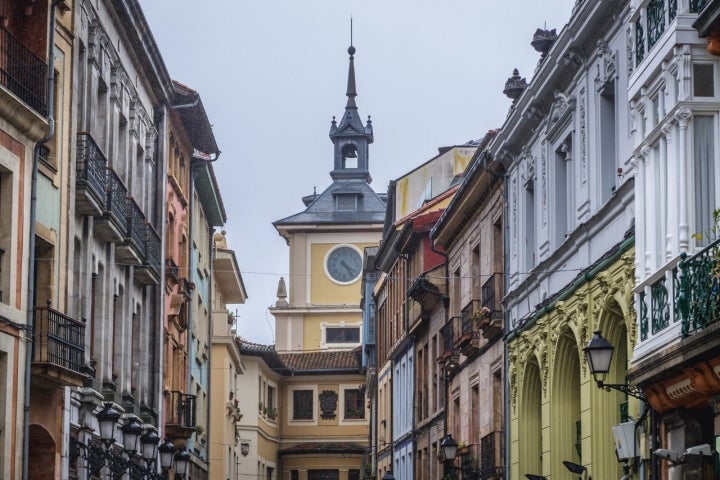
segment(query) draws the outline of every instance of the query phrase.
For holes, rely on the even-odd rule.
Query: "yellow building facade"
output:
[[[555,479],[578,478],[561,463],[568,461],[585,467],[593,478],[620,478],[624,473],[615,453],[612,427],[627,420],[627,413],[635,419],[641,415],[639,402],[618,392],[608,392],[597,388],[584,357],[584,349],[595,331],[600,331],[615,347],[615,359],[606,383],[623,383],[636,334],[632,289],[634,285],[634,249],[631,239],[625,241],[611,257],[603,259],[578,277],[569,287],[547,302],[542,308],[507,340],[509,371],[510,479],[519,480],[529,473]]]

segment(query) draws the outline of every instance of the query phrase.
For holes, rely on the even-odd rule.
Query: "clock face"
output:
[[[362,258],[360,254],[355,248],[348,246],[341,246],[332,250],[328,255],[326,259],[326,269],[329,276],[338,283],[350,283],[355,281],[360,275],[362,271]]]

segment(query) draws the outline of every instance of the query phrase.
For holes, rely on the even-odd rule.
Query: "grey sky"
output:
[[[375,138],[370,150],[370,167],[375,191],[384,192],[389,182],[436,155],[438,146],[458,144],[482,137],[487,130],[501,126],[511,102],[501,92],[514,67],[530,82],[539,54],[529,45],[536,27],[561,29],[570,17],[574,0],[366,0],[359,2],[339,0],[139,0],[172,77],[200,92],[222,153],[215,167],[228,216],[228,245],[235,250],[249,297],[247,304],[238,307],[238,334],[258,343],[273,343],[273,319],[266,308],[274,303],[278,279],[288,272],[288,247],[270,223],[303,210],[301,197],[328,186],[333,163],[332,146],[328,136],[332,115],[340,117],[344,109],[350,35],[349,20],[353,16],[358,109],[362,119],[372,116]]]

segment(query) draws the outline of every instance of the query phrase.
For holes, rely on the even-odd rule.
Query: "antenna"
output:
[[[353,25],[352,14],[350,17],[350,45],[353,46]]]

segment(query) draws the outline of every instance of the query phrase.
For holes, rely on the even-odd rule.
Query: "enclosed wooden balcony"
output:
[[[85,376],[81,371],[84,363],[85,343],[85,324],[51,308],[49,303],[44,307],[36,307],[34,318],[32,370],[33,378],[56,385],[65,386],[81,386]]]

